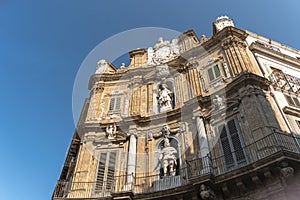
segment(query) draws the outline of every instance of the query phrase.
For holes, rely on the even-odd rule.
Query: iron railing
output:
[[[230,155],[223,155],[219,157],[215,157],[211,159],[211,163],[210,168],[212,169],[211,173],[215,176],[221,175],[245,166],[251,164],[280,152],[288,152],[298,154],[300,154],[300,136],[296,135],[297,134],[286,133],[274,130],[272,133],[248,145],[244,146],[242,150],[236,151],[232,151]],[[189,170],[192,172],[197,172],[197,168],[200,168],[196,165],[190,165],[191,169]],[[199,175],[205,175],[201,174],[190,173],[189,176],[190,178]],[[191,162],[198,162],[204,159],[200,158]]]
[[[130,191],[137,194],[140,193],[148,193],[165,190],[186,185],[188,184],[190,179],[208,175],[218,176],[248,165],[281,152],[288,152],[298,154],[300,154],[300,136],[294,134],[277,131],[272,131],[274,132],[248,145],[244,146],[242,150],[231,152],[233,160],[228,159],[227,155],[212,158],[208,155],[204,157],[191,160],[186,162],[186,167],[178,170],[177,169],[176,176],[163,176],[159,174],[149,175],[143,174],[116,176],[113,180],[112,187],[106,188],[104,182],[102,187],[99,187],[99,183],[91,182],[76,182],[70,183],[66,181],[58,181],[55,191],[53,195],[53,199],[84,198],[90,198],[105,197],[109,196],[113,193],[118,193]]]

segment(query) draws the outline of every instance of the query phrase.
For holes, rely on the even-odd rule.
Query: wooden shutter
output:
[[[234,159],[232,154],[229,140],[225,126],[221,127],[218,129],[221,130],[220,139],[221,139],[221,143],[224,155],[225,161],[226,166],[229,167],[227,166],[232,166],[234,163]]]
[[[110,100],[109,111],[113,111],[114,110],[115,102],[115,98],[111,98]]]
[[[115,168],[117,152],[113,151],[109,152],[101,152],[99,158],[97,174],[96,179],[95,189],[95,193],[107,192],[111,191],[114,178],[115,174]]]
[[[105,175],[106,161],[107,157],[107,153],[105,152],[101,152],[99,157],[98,168],[96,180],[95,191],[97,192],[101,192],[103,188],[104,181]]]
[[[115,110],[117,111],[120,110],[121,106],[121,97],[117,97],[119,98],[116,98]]]
[[[107,179],[106,188],[107,190],[111,190],[112,185],[114,178],[115,174],[115,170],[116,156],[116,152],[110,152],[108,164]]]
[[[235,156],[238,163],[245,160],[245,156],[243,150],[240,138],[239,137],[238,130],[236,126],[235,121],[234,119],[233,119],[229,121],[227,125],[228,127],[229,132],[231,137],[232,144]]]

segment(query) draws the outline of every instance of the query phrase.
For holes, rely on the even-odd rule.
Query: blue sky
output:
[[[212,22],[220,15],[227,15],[235,20],[236,27],[254,32],[291,46],[300,50],[300,29],[299,25],[300,15],[300,2],[296,0],[281,1],[277,0],[256,0],[250,1],[218,0],[202,1],[198,0],[176,1],[166,0],[162,1],[114,0],[107,1],[95,0],[60,0],[42,1],[34,0],[1,0],[0,5],[0,90],[1,94],[0,103],[0,132],[2,141],[0,147],[0,199],[11,200],[39,200],[50,199],[57,180],[59,176],[71,138],[75,129],[72,112],[72,90],[77,71],[88,53],[102,41],[113,35],[129,29],[143,27],[163,27],[183,32],[189,29],[194,29],[199,37],[203,34],[212,36]]]

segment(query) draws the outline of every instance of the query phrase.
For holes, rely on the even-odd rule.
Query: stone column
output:
[[[196,119],[196,123],[198,134],[200,150],[200,155],[202,159],[203,168],[201,172],[202,173],[208,173],[210,169],[210,161],[208,157],[207,156],[209,153],[208,141],[207,139],[205,127],[203,117],[201,116],[197,116]]]
[[[136,147],[137,141],[137,135],[133,133],[131,133],[130,136],[129,146],[129,150],[127,164],[127,185],[134,184],[134,180],[133,176],[135,176],[136,166],[136,151],[137,151]]]

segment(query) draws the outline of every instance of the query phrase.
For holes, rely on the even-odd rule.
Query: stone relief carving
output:
[[[177,57],[179,54],[178,40],[177,39],[173,39],[171,43],[169,41],[165,40],[164,41],[162,37],[160,37],[157,44],[155,44],[154,49],[151,47],[148,48],[148,64],[151,65],[156,65],[165,63]]]
[[[158,79],[163,79],[169,76],[170,72],[169,71],[169,67],[166,65],[160,65],[156,67],[156,75]]]
[[[178,130],[179,133],[185,133],[186,131],[186,127],[185,123],[181,123]]]
[[[170,136],[170,129],[168,125],[165,125],[163,126],[161,131],[163,136],[166,138]]]
[[[211,188],[203,184],[200,187],[199,194],[200,192],[200,196],[202,200],[215,200],[216,198],[216,194],[215,196],[214,192],[210,189]]]
[[[282,169],[281,167],[280,173],[281,171],[281,176],[286,179],[287,179],[294,176],[294,170],[293,168],[288,166],[288,163],[284,162],[282,162],[281,165]]]
[[[102,74],[104,72],[108,65],[107,61],[103,59],[102,59],[97,62],[97,66],[95,74]]]
[[[116,135],[116,128],[117,130],[116,125],[115,123],[113,124],[111,124],[106,127],[106,132],[108,140],[109,139],[114,139]]]
[[[165,84],[161,84],[161,85],[158,91],[158,103],[160,107],[160,111],[164,111],[172,109],[172,107],[173,93],[167,88],[169,87]]]

